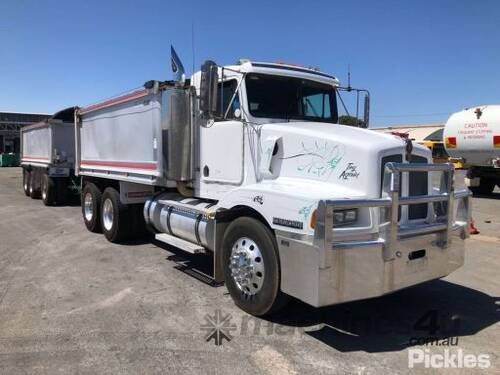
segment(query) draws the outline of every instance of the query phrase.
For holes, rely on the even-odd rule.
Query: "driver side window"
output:
[[[218,105],[217,112],[218,117],[222,118],[227,110],[230,102],[238,86],[238,80],[232,79],[223,82],[219,82],[217,90]],[[239,94],[237,93],[232,103],[227,115],[226,120],[231,120],[235,119],[234,113],[236,109],[240,109],[240,105]]]

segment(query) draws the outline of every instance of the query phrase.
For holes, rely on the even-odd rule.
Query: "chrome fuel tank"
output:
[[[215,233],[215,222],[212,215],[215,211],[216,207],[214,203],[199,199],[182,197],[176,194],[168,193],[162,193],[150,199],[145,203],[144,210],[145,221],[149,227],[160,233],[166,233],[213,250],[214,237]]]

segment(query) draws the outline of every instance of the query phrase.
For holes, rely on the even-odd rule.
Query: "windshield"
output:
[[[287,77],[253,73],[247,75],[245,80],[247,93],[249,111],[252,116],[263,118],[296,119],[310,121],[316,121],[337,123],[338,116],[335,90],[333,86],[317,82],[299,78]]]

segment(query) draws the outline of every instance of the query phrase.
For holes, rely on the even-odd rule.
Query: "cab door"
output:
[[[243,183],[244,159],[244,137],[243,124],[235,115],[235,111],[240,109],[240,102],[238,92],[231,104],[231,100],[238,87],[238,81],[235,79],[230,79],[218,84],[217,96],[218,100],[218,119],[210,126],[201,128],[200,166],[201,180],[206,183],[215,183],[233,185],[239,185]],[[228,116],[222,120],[226,111]],[[231,107],[227,110],[230,103]]]

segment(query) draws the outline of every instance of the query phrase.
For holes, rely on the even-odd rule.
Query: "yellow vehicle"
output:
[[[432,151],[433,163],[447,163],[449,162],[453,164],[455,169],[467,169],[468,167],[463,161],[462,159],[452,158],[449,155],[446,151],[445,147],[443,142],[439,141],[428,141],[424,141],[420,143],[428,148]]]
[[[449,156],[445,149],[443,142],[439,141],[432,141],[428,140],[430,141],[424,141],[420,143],[428,148],[432,151],[433,162],[436,163],[445,163],[449,162]]]

